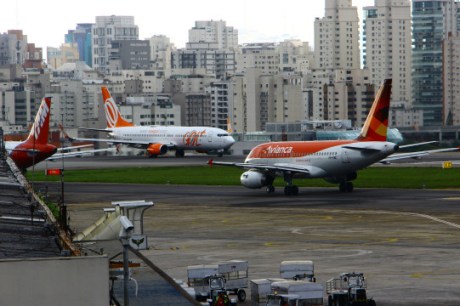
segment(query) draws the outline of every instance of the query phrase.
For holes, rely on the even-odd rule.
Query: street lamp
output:
[[[125,216],[120,216],[120,222],[122,226],[119,234],[119,238],[123,246],[123,264],[124,286],[124,306],[129,306],[129,294],[128,290],[129,274],[128,248],[132,230],[134,229],[134,226],[129,219]]]

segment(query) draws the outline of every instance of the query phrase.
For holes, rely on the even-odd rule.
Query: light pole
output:
[[[120,216],[120,222],[122,226],[119,234],[119,238],[123,246],[123,264],[124,286],[124,306],[129,306],[129,292],[128,288],[129,278],[129,269],[128,252],[129,240],[131,236],[131,233],[134,228],[134,226],[129,219],[125,216]]]

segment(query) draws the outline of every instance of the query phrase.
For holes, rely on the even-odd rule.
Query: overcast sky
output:
[[[164,1],[122,0],[105,1],[97,0],[62,1],[50,0],[2,0],[0,7],[1,12],[0,23],[0,34],[12,29],[21,29],[28,38],[28,43],[35,43],[37,47],[42,47],[45,53],[48,46],[59,47],[64,41],[64,35],[71,29],[75,29],[77,23],[95,23],[95,16],[101,16],[118,15],[123,16],[134,16],[134,22],[139,28],[139,39],[145,39],[155,35],[167,35],[178,48],[184,48],[188,37],[188,30],[194,26],[195,21],[202,20],[224,20],[228,26],[234,27],[239,33],[239,43],[258,42],[277,42],[287,39],[300,39],[313,45],[314,25],[315,18],[324,16],[325,0],[286,0],[282,1],[252,0],[235,0],[229,1],[207,0],[169,0]],[[373,5],[374,0],[352,0],[354,6],[358,6],[358,11],[361,16],[363,6]]]

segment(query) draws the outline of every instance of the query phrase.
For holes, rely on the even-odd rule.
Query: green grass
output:
[[[65,182],[91,182],[153,184],[185,184],[208,185],[240,185],[239,178],[243,170],[236,168],[215,166],[211,168],[207,166],[191,166],[187,167],[159,167],[125,168],[82,170],[66,170],[64,177]],[[358,172],[358,179],[354,181],[355,187],[368,188],[428,188],[432,189],[451,188],[458,188],[460,184],[460,170],[456,168],[447,169],[437,168],[422,168],[372,167]],[[25,175],[31,181],[60,181],[60,176],[46,176],[43,171],[29,172]],[[295,181],[298,186],[326,187],[335,186],[320,179],[300,179]],[[282,178],[277,178],[275,182],[277,186],[283,185]]]

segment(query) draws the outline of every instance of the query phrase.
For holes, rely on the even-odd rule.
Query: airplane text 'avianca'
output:
[[[208,164],[215,165],[235,166],[248,170],[240,176],[241,184],[247,188],[256,189],[265,187],[268,192],[274,192],[273,183],[276,177],[283,177],[285,182],[284,193],[288,195],[298,195],[298,187],[292,183],[294,178],[322,178],[331,183],[339,184],[340,192],[353,192],[353,182],[357,177],[357,171],[378,162],[384,163],[393,160],[405,158],[417,157],[435,152],[459,150],[456,148],[442,149],[409,153],[394,154],[399,148],[397,144],[387,141],[388,116],[389,112],[392,80],[387,78],[384,82],[376,96],[368,116],[358,137],[353,140],[298,141],[276,142],[265,143],[257,146],[251,150],[244,163],[220,162],[210,160]]]
[[[150,156],[153,157],[164,154],[171,150],[175,150],[176,157],[183,157],[186,150],[204,153],[212,151],[221,155],[233,145],[235,141],[231,135],[226,131],[218,128],[202,126],[189,127],[187,126],[162,126],[158,125],[148,126],[137,126],[123,118],[118,108],[107,87],[103,86],[101,89],[104,102],[104,106],[107,123],[107,129],[89,129],[102,132],[106,132],[110,138],[102,139],[98,138],[88,139],[78,139],[80,140],[106,142],[116,144],[121,144],[140,149],[145,149]]]

